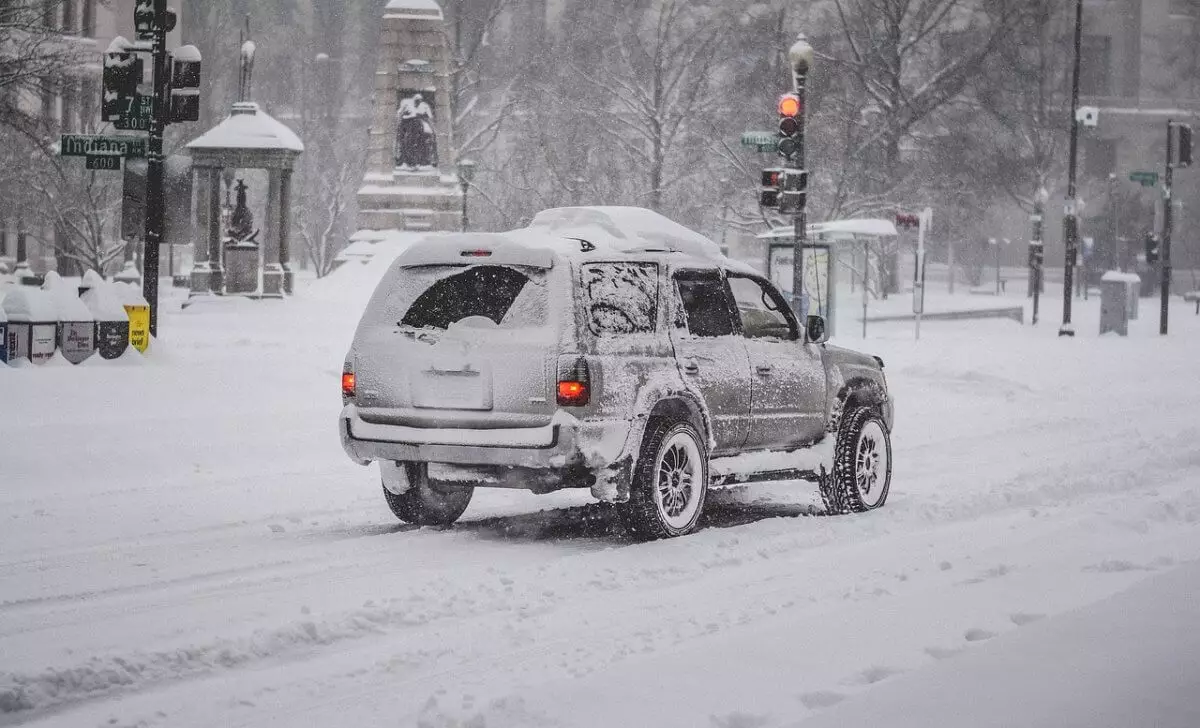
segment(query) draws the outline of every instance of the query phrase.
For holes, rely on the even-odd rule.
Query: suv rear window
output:
[[[417,329],[445,329],[468,318],[479,324],[505,329],[513,329],[542,326],[546,321],[547,295],[544,273],[512,267],[483,265],[466,268],[459,266],[434,266],[406,269],[398,279],[396,288],[388,296],[381,311],[375,312],[374,319]]]
[[[591,263],[583,266],[581,272],[588,325],[592,333],[598,335],[613,335],[654,332],[656,328],[658,309],[657,293],[658,281],[658,266],[653,263]]]

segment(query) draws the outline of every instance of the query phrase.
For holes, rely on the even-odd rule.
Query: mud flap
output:
[[[412,488],[412,482],[408,476],[408,469],[403,462],[379,461],[382,483],[387,490],[394,495],[402,495]]]

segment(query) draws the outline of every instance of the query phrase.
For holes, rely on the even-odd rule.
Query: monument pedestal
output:
[[[448,35],[442,12],[434,0],[389,0],[384,11],[368,155],[368,171],[358,195],[358,230],[455,231],[461,227],[462,191],[453,172],[455,164],[451,125]]]

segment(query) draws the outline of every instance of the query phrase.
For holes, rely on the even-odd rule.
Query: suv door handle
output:
[[[770,375],[773,371],[773,367],[770,365],[763,364],[757,366],[756,369],[757,373],[761,375]]]
[[[686,374],[699,374],[700,370],[699,364],[693,359],[688,359],[683,362],[683,369]]]

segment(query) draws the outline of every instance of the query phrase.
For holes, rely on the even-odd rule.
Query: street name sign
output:
[[[122,168],[122,158],[120,154],[112,153],[90,153],[86,155],[86,170],[120,171]]]
[[[145,158],[147,154],[147,139],[142,137],[126,136],[108,136],[69,134],[63,134],[60,141],[60,156],[85,156],[106,153],[128,158]]]
[[[139,95],[130,99],[129,107],[122,115],[120,119],[114,121],[114,128],[123,131],[149,131],[153,113],[153,96],[147,95]]]
[[[758,152],[764,152],[775,151],[778,146],[778,134],[767,131],[750,131],[743,134],[740,141],[743,146],[756,148]]]
[[[1158,173],[1147,171],[1136,171],[1129,174],[1130,181],[1141,184],[1144,187],[1153,187],[1157,185],[1158,179]]]

